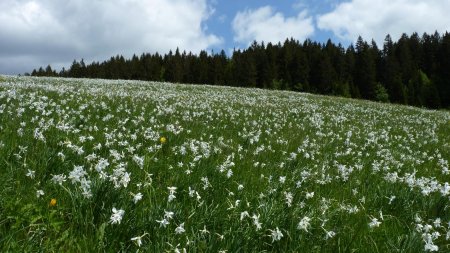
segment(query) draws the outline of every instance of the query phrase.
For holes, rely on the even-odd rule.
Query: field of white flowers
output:
[[[450,113],[446,111],[431,111],[416,108],[289,92],[148,82],[37,78],[2,76],[0,83],[0,252],[116,252],[121,251],[168,252],[450,252]]]

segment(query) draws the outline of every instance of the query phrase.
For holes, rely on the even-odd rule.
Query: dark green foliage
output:
[[[367,42],[363,41],[362,37],[359,37],[356,46],[356,55],[354,80],[356,85],[359,89],[363,98],[368,99],[375,99],[376,72],[376,68],[374,56],[373,47],[370,47]]]
[[[389,95],[386,88],[380,83],[377,83],[375,87],[375,99],[376,101],[385,102],[389,102]]]
[[[346,49],[340,45],[336,45],[329,40],[324,44],[307,40],[302,43],[291,38],[277,44],[253,42],[246,50],[234,50],[230,58],[222,51],[218,53],[202,51],[198,54],[182,52],[177,48],[174,54],[171,50],[167,55],[151,54],[133,55],[130,60],[118,55],[102,63],[96,62],[86,65],[82,59],[79,63],[75,59],[69,69],[63,69],[58,73],[49,66],[32,71],[31,75],[38,76],[85,77],[92,78],[145,80],[234,86],[289,90],[366,99],[434,108],[450,108],[450,36],[448,32],[442,35],[437,32],[431,35],[423,34],[421,38],[416,32],[411,35],[403,34],[399,40],[395,42],[387,35],[382,49],[379,49],[375,42],[368,43],[359,37],[355,46],[351,45]]]

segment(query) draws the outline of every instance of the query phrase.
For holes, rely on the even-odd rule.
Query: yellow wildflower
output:
[[[57,202],[58,201],[54,198],[52,198],[50,202],[50,205],[51,207],[56,206]]]

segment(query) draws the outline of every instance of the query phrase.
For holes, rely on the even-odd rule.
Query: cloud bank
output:
[[[196,52],[222,43],[222,38],[208,32],[203,23],[214,13],[207,0],[119,0],[115,1],[99,0],[72,0],[63,2],[56,0],[1,0],[0,5],[0,68],[4,73],[14,73],[16,69],[30,69],[43,65],[61,66],[74,59],[97,60],[104,59],[116,54],[130,56],[134,53],[147,52],[166,52],[177,47],[181,49]]]
[[[306,11],[300,12],[297,16],[291,17],[286,17],[281,12],[277,12],[270,6],[265,6],[257,9],[246,10],[242,12],[237,13],[232,22],[232,28],[234,32],[234,41],[247,45],[248,45],[255,40],[258,42],[262,41],[275,43],[282,42],[287,38],[291,38],[292,37],[301,41],[312,35],[314,32],[313,18],[309,17]]]
[[[360,34],[366,40],[374,39],[378,44],[382,44],[386,35],[389,33],[394,40],[398,39],[402,33],[410,34],[417,31],[420,35],[425,32],[429,33],[450,31],[450,1],[436,0],[353,0],[351,1],[338,4],[336,8],[330,12],[317,17],[317,25],[319,29],[332,31],[337,37],[344,40],[354,42]]]

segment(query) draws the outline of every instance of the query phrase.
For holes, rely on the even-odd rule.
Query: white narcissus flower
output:
[[[138,165],[140,169],[143,169],[144,165],[144,157],[140,157],[136,155],[133,156],[133,161]]]
[[[175,233],[177,234],[181,234],[185,232],[184,225],[184,223],[182,223],[175,229]]]
[[[370,224],[369,222],[369,226],[370,228],[379,227],[379,224],[380,226],[381,222],[379,222],[377,218],[372,218]]]
[[[306,199],[310,199],[314,197],[314,192],[307,192],[306,195]]]
[[[51,180],[53,183],[61,185],[66,181],[66,176],[64,174],[60,174],[58,175],[53,175],[52,179]]]
[[[113,213],[110,218],[110,223],[112,224],[116,224],[116,223],[120,224],[124,214],[125,213],[124,210],[120,209],[118,211],[115,207],[111,209]]]
[[[333,231],[329,231],[325,230],[326,234],[325,236],[325,240],[327,240],[332,238],[337,234]]]
[[[306,216],[298,223],[297,228],[297,229],[306,231],[307,233],[308,231],[309,226],[310,228],[310,223],[311,219],[308,217]]]
[[[165,212],[164,217],[164,218],[168,220],[172,219],[174,215],[174,212],[170,211],[168,211],[164,210],[164,214]]]
[[[426,242],[424,250],[426,251],[430,251],[432,252],[434,251],[438,251],[439,249],[440,248],[436,245],[430,240],[426,241]]]
[[[143,195],[143,194],[139,192],[140,193],[134,194],[132,194],[133,198],[133,201],[135,204],[142,199]]]
[[[37,198],[39,198],[39,197],[44,195],[44,191],[42,190],[37,190],[36,193]]]
[[[281,239],[284,235],[282,233],[277,226],[275,230],[270,230],[269,228],[269,231],[271,231],[272,242],[281,240]]]
[[[147,235],[148,235],[148,233],[144,233],[143,235],[131,238],[131,242],[132,240],[139,248],[142,244],[142,238]]]
[[[251,218],[253,219],[253,223],[256,227],[256,229],[257,231],[261,229],[262,228],[262,224],[259,221],[259,215],[253,214],[253,216]]]
[[[293,200],[293,196],[291,192],[284,192],[285,196],[285,201],[288,207],[290,207],[292,204]]]
[[[131,241],[135,242],[138,247],[140,247],[142,244],[142,240],[140,239],[143,239],[139,236],[137,237],[135,237],[131,238]]]
[[[164,218],[163,220],[156,220],[156,223],[157,221],[160,225],[160,227],[164,227],[165,228],[169,223],[170,225],[170,222]]]
[[[35,171],[31,170],[28,169],[28,174],[27,172],[26,176],[31,178],[32,180],[35,176]]]
[[[173,201],[176,197],[175,195],[177,187],[173,187],[173,186],[171,187],[167,187],[167,188],[169,191],[168,202],[169,202]]]
[[[246,211],[242,212],[241,211],[240,218],[241,222],[245,217],[250,217],[248,212]]]

